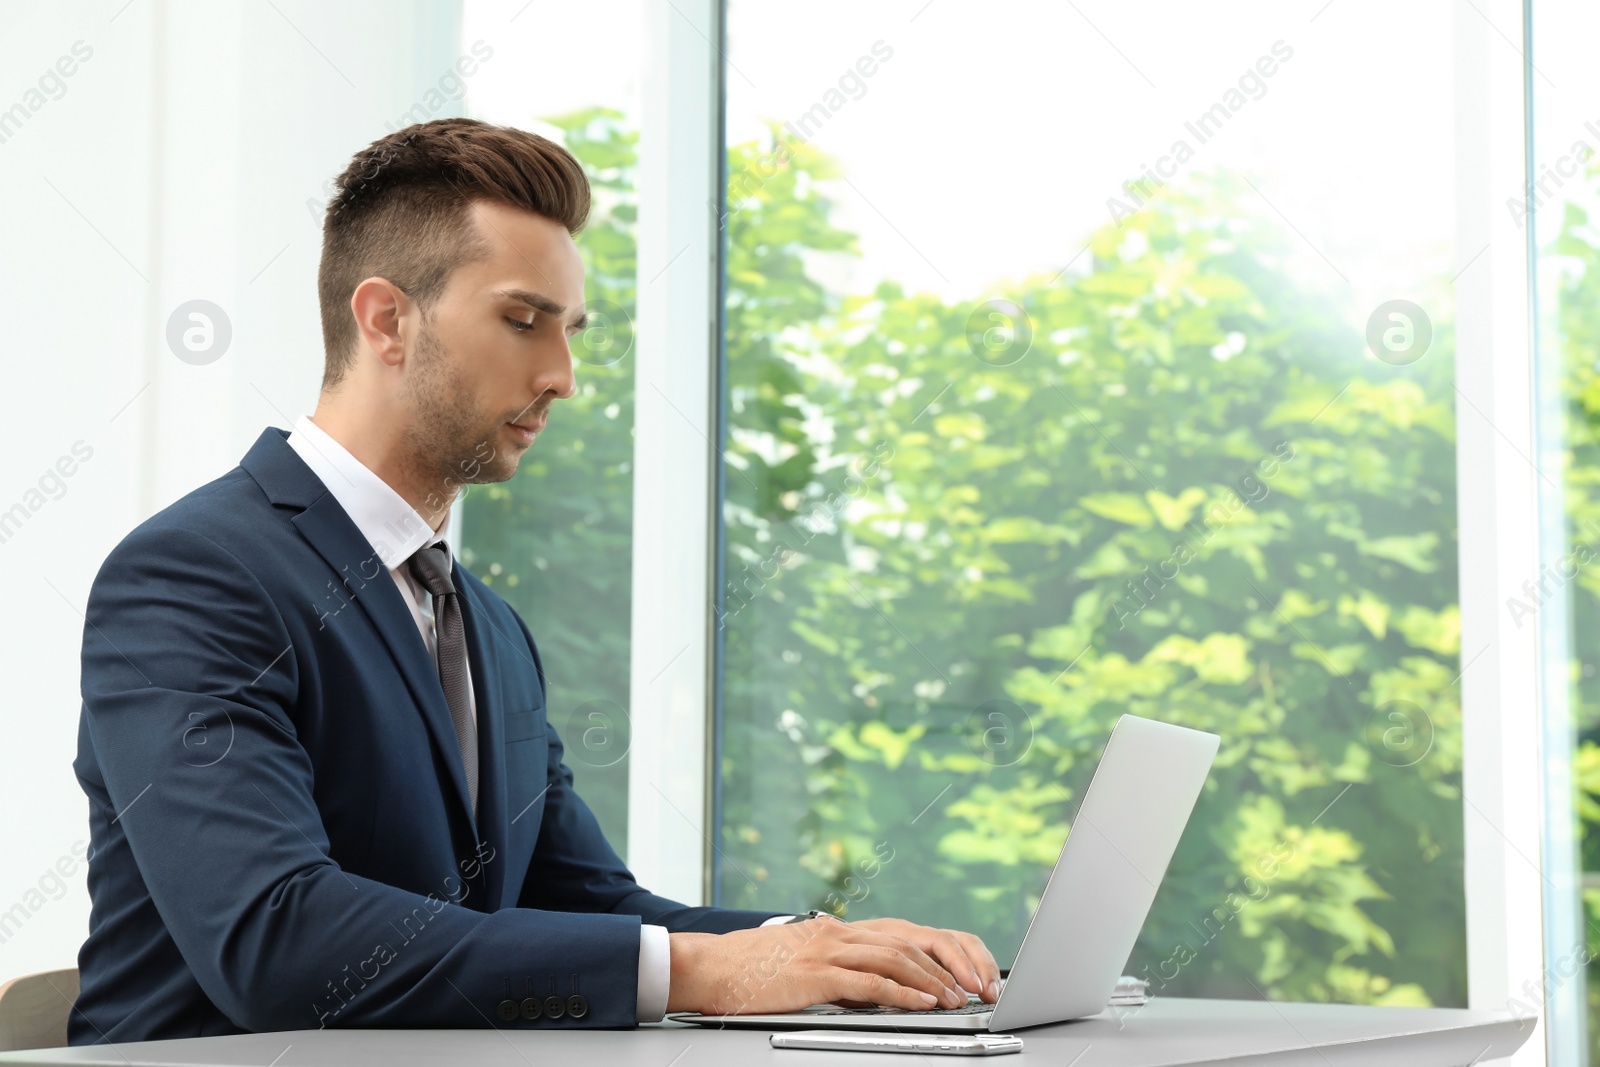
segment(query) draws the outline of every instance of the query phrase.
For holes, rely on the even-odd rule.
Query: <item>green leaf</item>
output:
[[[1111,520],[1140,528],[1150,527],[1154,521],[1151,511],[1140,497],[1127,493],[1097,493],[1083,496],[1078,500],[1079,506],[1092,513]]]
[[[1156,490],[1147,491],[1145,496],[1160,523],[1169,530],[1177,530],[1189,522],[1197,506],[1205,501],[1207,496],[1206,491],[1195,486],[1183,490],[1176,499]]]

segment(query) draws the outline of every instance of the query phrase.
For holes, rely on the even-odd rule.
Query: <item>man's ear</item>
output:
[[[350,308],[362,341],[384,364],[398,366],[404,357],[404,320],[412,305],[409,297],[389,280],[377,276],[364,279],[351,295]]]

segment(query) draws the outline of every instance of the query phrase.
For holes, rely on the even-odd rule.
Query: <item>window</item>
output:
[[[641,38],[635,6],[608,2],[559,10],[469,0],[464,11],[463,42],[486,42],[492,54],[468,83],[469,116],[520,126],[559,140],[585,165],[595,195],[589,226],[580,236],[590,326],[572,342],[578,394],[553,408],[549,426],[510,482],[471,487],[463,505],[461,560],[521,613],[538,643],[547,674],[548,718],[563,740],[567,765],[614,847],[626,856],[628,814],[629,686],[633,488],[633,313],[635,293],[634,172]],[[608,64],[595,64],[583,50],[548,48],[551,36],[575,39],[595,24],[606,24]]]
[[[1272,5],[1012,4],[990,21],[937,2],[864,18],[857,7],[821,1],[802,19],[747,0],[729,0],[726,84],[724,547],[716,619],[721,648],[717,903],[900,915],[981,932],[1004,966],[1011,960],[1113,721],[1127,711],[1223,733],[1217,766],[1129,966],[1162,993],[1443,1006],[1467,1003],[1461,776],[1461,649],[1456,536],[1454,285],[1477,251],[1456,246],[1452,5],[1344,1],[1314,13]],[[1376,146],[1379,129],[1404,135],[1407,196]]]
[[[1593,106],[1600,79],[1579,47],[1600,31],[1599,14],[1588,5],[1554,1],[1535,5],[1532,48],[1533,135],[1527,189],[1505,191],[1505,211],[1534,241],[1541,434],[1536,459],[1541,497],[1541,567],[1519,588],[1508,588],[1503,610],[1519,624],[1541,632],[1547,824],[1544,856],[1546,1003],[1550,1009],[1548,1045],[1552,1062],[1591,1063],[1600,1049],[1600,989],[1594,959],[1600,951],[1600,692],[1600,583],[1595,561],[1600,550],[1600,354],[1596,350],[1600,287],[1600,178],[1593,161],[1600,144],[1600,114]],[[1534,991],[1517,994],[1529,1013],[1540,1006]]]

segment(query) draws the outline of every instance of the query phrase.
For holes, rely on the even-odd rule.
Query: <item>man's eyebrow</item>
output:
[[[558,316],[565,314],[565,307],[544,295],[520,288],[508,288],[494,291],[496,296],[520,301],[539,311]],[[571,325],[575,328],[581,329],[587,326],[588,318],[586,312]]]

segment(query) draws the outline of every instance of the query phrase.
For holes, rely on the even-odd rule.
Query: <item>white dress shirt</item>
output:
[[[449,512],[435,531],[405,499],[307,416],[299,418],[288,438],[288,443],[326,487],[370,544],[397,586],[418,627],[431,658],[437,666],[437,643],[434,629],[432,599],[410,573],[407,562],[418,549],[444,541],[447,561],[450,557],[447,538]],[[664,1018],[670,986],[670,937],[666,927],[642,923],[638,970],[636,1015],[639,1022],[653,1022]],[[468,671],[468,700],[474,720],[477,714],[469,664]],[[788,922],[790,916],[776,916],[761,925]]]

